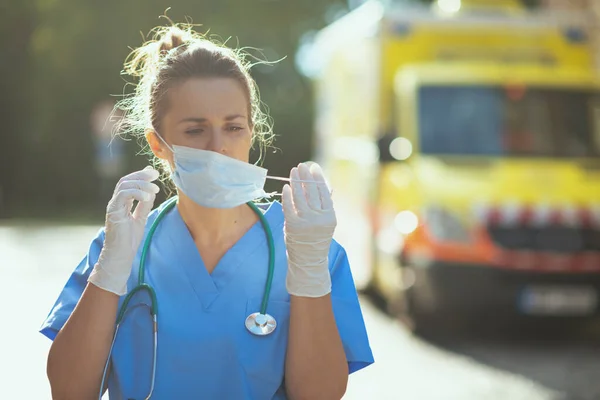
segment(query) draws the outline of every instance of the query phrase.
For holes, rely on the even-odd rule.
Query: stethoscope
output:
[[[158,326],[157,316],[158,312],[158,304],[155,290],[149,285],[144,283],[145,263],[152,237],[159,224],[167,213],[176,205],[177,197],[173,197],[167,201],[150,227],[143,246],[140,260],[137,286],[128,293],[118,311],[115,330],[103,373],[98,400],[102,399],[103,391],[112,353],[120,326],[128,312],[134,308],[142,306],[148,308],[153,322],[153,346],[152,369],[150,391],[145,400],[150,399],[154,389],[157,360]],[[266,313],[274,273],[275,249],[272,231],[262,211],[251,201],[246,204],[258,215],[266,235],[269,251],[268,273],[261,304],[260,311],[250,314],[245,321],[245,326],[250,333],[260,336],[269,335],[274,331],[277,325],[275,318]],[[128,304],[136,293],[145,291],[149,295],[151,304],[139,303],[128,309]]]

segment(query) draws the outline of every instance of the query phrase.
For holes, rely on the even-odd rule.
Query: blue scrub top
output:
[[[275,202],[262,206],[273,233],[276,252],[275,271],[267,312],[275,317],[278,328],[270,335],[260,337],[248,333],[244,323],[249,313],[259,312],[268,270],[268,244],[260,220],[224,255],[211,274],[207,272],[196,246],[176,207],[167,214],[156,230],[147,256],[145,281],[155,288],[158,301],[158,342],[156,379],[153,398],[160,399],[286,399],[283,380],[290,311],[290,298],[285,285],[287,262],[283,231],[284,217],[281,203]],[[130,303],[130,310],[120,328],[112,355],[112,367],[108,382],[110,399],[142,398],[148,394],[151,378],[153,340],[151,320],[147,308],[134,305],[150,301],[145,293],[138,293]],[[331,297],[337,325],[343,344],[351,373],[370,365],[374,361],[347,256],[341,245],[333,240],[329,254],[329,266],[332,279]],[[87,283],[87,279],[97,260],[103,244],[104,233],[102,229],[92,243],[88,253],[74,271],[42,326],[40,332],[53,340],[74,309]],[[128,290],[133,289],[137,283],[141,245],[128,284]],[[148,217],[147,230],[165,203]]]

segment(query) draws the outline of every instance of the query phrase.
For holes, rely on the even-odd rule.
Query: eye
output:
[[[226,128],[227,130],[232,132],[236,132],[240,131],[244,129],[242,126],[230,126]]]
[[[190,129],[185,131],[186,134],[193,135],[198,135],[203,133],[204,131],[204,129],[200,128],[193,128],[195,129]]]

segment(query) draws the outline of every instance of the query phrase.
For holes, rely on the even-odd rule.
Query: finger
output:
[[[138,203],[133,213],[133,217],[137,220],[146,220],[154,205],[155,198],[156,198],[155,194],[151,194],[151,199],[147,201],[142,201]]]
[[[292,192],[291,187],[287,184],[283,186],[282,193],[282,205],[284,212],[284,216],[288,218],[294,215],[295,215],[296,212],[294,208],[292,197]]]
[[[137,189],[127,189],[117,192],[114,198],[114,203],[117,208],[124,208],[129,206],[128,210],[130,209],[133,201],[136,200],[140,202],[150,201],[154,195],[144,191]]]
[[[308,205],[302,184],[299,180],[300,180],[298,168],[292,168],[290,176],[290,184],[292,193],[293,203],[297,213],[308,212],[310,209]]]
[[[317,210],[321,210],[321,203],[319,191],[309,168],[306,164],[301,163],[298,168],[300,178],[303,182],[304,191],[308,206],[312,209]]]
[[[146,166],[143,170],[134,173],[134,180],[137,176],[137,179],[145,180],[150,182],[155,180],[159,178],[160,174],[157,170],[150,166]]]
[[[118,191],[126,190],[131,189],[138,189],[151,194],[157,194],[161,189],[155,184],[147,181],[141,180],[131,180],[129,181],[124,181],[119,183],[117,187]]]
[[[150,182],[158,179],[160,175],[158,171],[151,167],[147,166],[142,170],[131,173],[121,178],[118,183],[117,187],[122,183],[127,181],[138,180],[142,180]],[[117,189],[114,190],[117,191]]]
[[[315,163],[310,166],[310,171],[314,179],[317,183],[322,210],[328,210],[333,208],[333,203],[330,191],[321,168],[318,164]]]

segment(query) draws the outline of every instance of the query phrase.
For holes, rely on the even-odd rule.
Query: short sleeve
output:
[[[346,252],[335,240],[331,246],[330,257],[330,270],[332,278],[332,287],[331,296],[334,314],[348,362],[349,372],[353,373],[372,364],[374,360],[367,333],[358,297]]]
[[[104,231],[102,228],[91,244],[88,253],[79,264],[71,275],[45,320],[40,329],[40,333],[53,340],[66,322],[77,304],[87,284],[87,280],[94,266],[97,261],[104,242]]]

